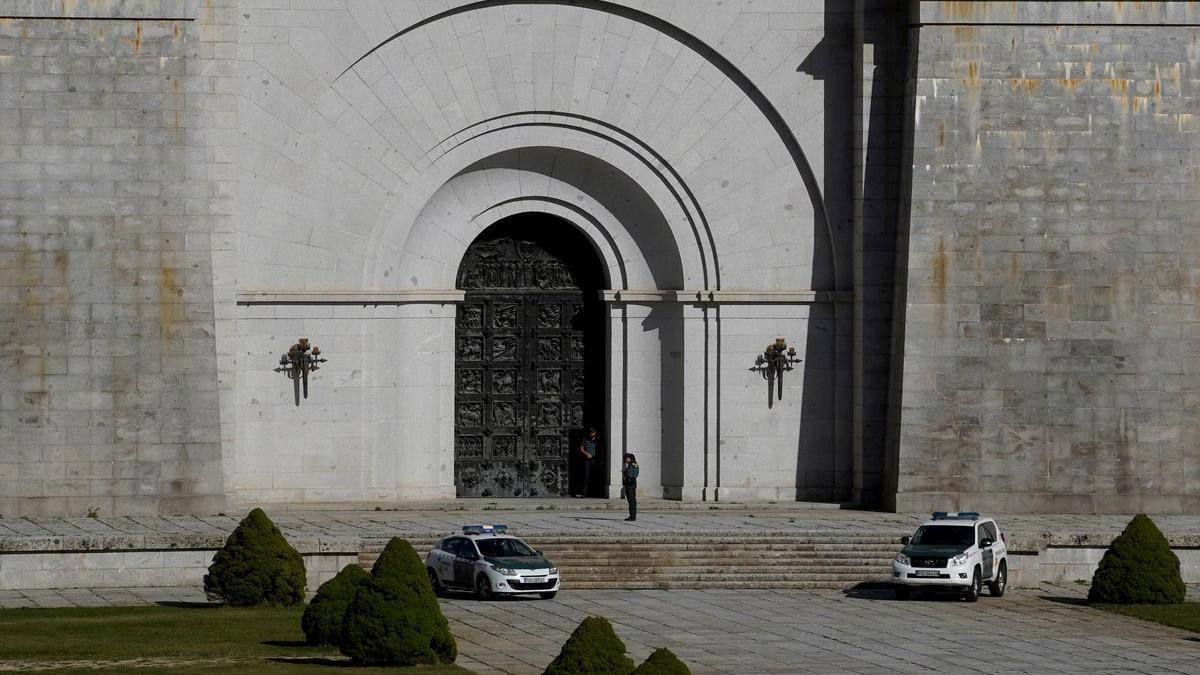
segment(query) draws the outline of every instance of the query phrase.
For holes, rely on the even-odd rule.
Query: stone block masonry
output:
[[[224,506],[214,333],[213,272],[210,250],[218,194],[208,176],[212,155],[208,146],[214,113],[204,97],[215,81],[196,68],[212,53],[204,38],[213,17],[192,2],[114,3],[100,20],[93,20],[94,3],[5,3],[1,6],[0,37],[0,383],[0,512],[7,516],[54,514],[127,514],[216,512]]]
[[[917,45],[911,199],[901,346],[892,357],[904,372],[892,428],[898,484],[894,506],[901,511],[966,508],[984,511],[1081,512],[1196,512],[1200,505],[1200,374],[1195,358],[1200,344],[1200,27],[1200,7],[1193,3],[923,2],[910,39]]]

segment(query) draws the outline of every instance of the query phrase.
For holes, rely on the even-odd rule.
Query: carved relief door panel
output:
[[[467,292],[457,311],[455,478],[458,497],[566,496],[569,492],[569,457],[571,441],[579,436],[586,418],[585,358],[585,330],[583,294],[562,264],[530,242],[501,239],[473,246],[464,262],[465,270],[460,282]]]

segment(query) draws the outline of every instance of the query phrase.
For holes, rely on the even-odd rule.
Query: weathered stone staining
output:
[[[898,388],[897,509],[968,506],[985,510],[1140,512],[1196,512],[1200,505],[1200,372],[1194,364],[1200,318],[1200,152],[1200,119],[1196,115],[1200,84],[1200,8],[1194,3],[1039,3],[923,2],[917,31],[911,205],[907,242],[906,318],[896,362],[904,363]]]
[[[569,386],[539,373],[535,362],[576,355],[574,342],[546,346],[514,320],[499,327],[504,354],[530,360],[530,378],[483,374],[497,355],[457,327],[493,313],[467,312],[457,276],[467,250],[489,226],[535,212],[529,235],[553,240],[556,226],[583,234],[604,274],[602,368],[568,384],[581,389],[602,380],[600,433],[606,458],[636,452],[643,494],[688,500],[841,500],[913,510],[1195,512],[1200,505],[1197,340],[1200,49],[1196,3],[727,0],[520,2],[125,0],[104,3],[0,0],[0,515],[217,513],[254,505],[373,505],[455,497],[455,454],[550,449],[538,417],[553,401],[501,409],[511,440],[484,443],[496,406],[455,411],[456,396],[489,386],[515,398]],[[300,334],[311,338],[328,358],[299,409],[277,359]],[[782,335],[802,359],[777,391],[753,369],[756,355]],[[478,437],[456,439],[456,416],[474,414]],[[455,373],[457,353],[469,353],[481,368]],[[608,461],[602,482],[616,495],[618,465]]]

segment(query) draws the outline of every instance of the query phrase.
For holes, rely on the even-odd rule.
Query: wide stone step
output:
[[[889,579],[883,576],[866,578],[860,577],[841,579],[824,577],[807,579],[738,579],[734,578],[712,579],[665,579],[661,578],[649,579],[625,580],[618,582],[590,580],[566,581],[562,587],[562,591],[602,589],[708,589],[814,589],[847,588],[862,583],[886,583]]]
[[[845,575],[881,574],[887,571],[886,567],[875,565],[851,565],[835,567],[750,567],[731,565],[667,565],[648,567],[631,565],[622,567],[570,567],[558,566],[558,571],[565,578],[583,579],[596,578],[619,579],[637,577],[644,574],[665,575],[721,574],[730,575],[740,575],[817,574],[838,577]]]
[[[862,567],[880,569],[889,569],[890,560],[854,558],[832,562],[805,560],[790,561],[785,564],[771,564],[762,562],[730,561],[717,559],[640,562],[609,562],[598,564],[587,561],[565,561],[551,560],[559,569],[568,570],[586,569],[598,571],[635,568],[639,569],[694,568],[715,567],[745,569],[789,569],[793,568],[814,569],[829,569],[833,570]]]
[[[749,535],[738,533],[641,533],[633,534],[527,535],[522,538],[541,551],[560,568],[566,589],[767,588],[843,588],[861,582],[889,580],[889,564],[899,547],[896,534],[888,533],[846,534],[806,533],[787,535]],[[386,539],[365,541],[359,557],[360,564],[369,569],[385,545]],[[440,536],[408,538],[422,557],[439,540]]]
[[[577,547],[618,546],[637,548],[650,548],[670,546],[689,550],[700,547],[717,547],[731,549],[755,546],[765,550],[810,547],[814,550],[851,546],[893,547],[898,545],[898,536],[891,535],[866,537],[840,535],[836,536],[763,536],[749,537],[739,536],[689,535],[685,533],[657,533],[652,535],[624,536],[605,535],[577,536],[549,536],[529,535],[521,537],[532,546],[539,548],[555,547],[565,549]],[[363,551],[380,551],[387,544],[387,538],[364,539],[362,546]],[[423,547],[428,548],[442,537],[405,537],[419,550]]]
[[[666,544],[662,544],[653,548],[627,548],[621,545],[594,546],[587,548],[560,549],[553,546],[541,546],[546,555],[610,557],[626,556],[633,557],[652,557],[668,555],[707,556],[750,556],[766,558],[784,558],[797,556],[816,557],[835,557],[858,554],[879,556],[894,555],[900,550],[900,545],[874,547],[846,545],[823,549],[809,549],[797,548],[791,549],[765,550],[754,548],[690,548],[686,549]]]

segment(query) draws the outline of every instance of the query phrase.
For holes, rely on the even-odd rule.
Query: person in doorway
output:
[[[639,474],[639,468],[635,456],[631,453],[626,453],[623,460],[622,477],[623,492],[628,503],[629,515],[625,520],[628,521],[635,521],[637,509],[636,504],[636,496],[637,478]]]
[[[578,497],[590,497],[591,476],[593,467],[598,463],[598,436],[595,427],[589,427],[577,450],[580,460],[582,479]]]

